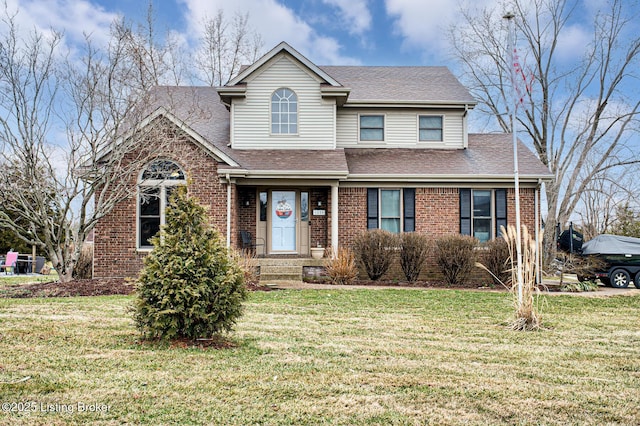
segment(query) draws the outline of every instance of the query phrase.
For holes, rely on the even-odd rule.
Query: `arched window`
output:
[[[293,91],[287,88],[280,88],[273,93],[271,99],[271,134],[295,134],[298,132],[297,123],[297,96]]]
[[[157,159],[150,163],[142,173],[139,180],[138,195],[138,234],[138,247],[143,249],[152,247],[150,239],[157,234],[161,227],[165,222],[165,210],[169,202],[169,198],[175,186],[186,184],[185,174],[178,164],[170,160],[162,159]]]

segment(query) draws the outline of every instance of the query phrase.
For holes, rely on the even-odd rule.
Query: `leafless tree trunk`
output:
[[[548,166],[554,179],[544,185],[548,207],[545,232],[545,252],[552,253],[554,223],[566,224],[594,180],[611,170],[622,173],[620,169],[632,167],[636,170],[640,159],[632,148],[630,134],[637,130],[640,101],[637,90],[638,68],[640,57],[640,36],[630,28],[640,9],[620,0],[610,0],[607,4],[608,9],[594,16],[590,43],[584,46],[584,53],[578,62],[560,55],[559,44],[569,27],[568,17],[583,4],[576,0],[514,0],[508,4],[515,11],[518,45],[525,72],[531,73],[533,80],[530,92],[523,91],[524,103],[518,115],[519,127],[543,163]],[[501,16],[507,11],[484,10],[479,16],[468,10],[462,12],[462,23],[451,30],[450,36],[456,56],[464,66],[464,79],[481,104],[478,109],[496,118],[503,131],[512,131],[507,112],[513,107],[509,86],[510,66],[506,38],[508,32]]]
[[[263,43],[260,36],[256,33],[251,31],[248,26],[248,15],[236,14],[231,22],[227,21],[222,10],[219,10],[215,17],[204,21],[205,28],[200,47],[195,57],[195,66],[200,72],[200,77],[208,86],[220,86],[226,84],[233,76],[239,72],[241,66],[255,62],[258,58],[263,47]]]
[[[110,44],[106,49],[95,49],[88,37],[82,57],[64,58],[61,43],[62,35],[54,32],[49,37],[35,31],[28,38],[20,37],[14,14],[5,13],[4,22],[6,30],[0,36],[0,140],[3,146],[1,161],[3,169],[0,179],[0,201],[4,207],[0,214],[0,226],[13,230],[23,240],[42,249],[52,262],[62,281],[70,281],[85,240],[98,221],[112,210],[115,205],[136,192],[135,180],[131,181],[155,153],[140,148],[139,138],[152,139],[170,148],[172,135],[158,126],[141,126],[152,102],[149,89],[167,75],[164,57],[157,53],[164,49],[153,47],[152,28],[148,38],[139,37],[120,23],[115,25]],[[171,109],[170,99],[165,99],[167,109]]]

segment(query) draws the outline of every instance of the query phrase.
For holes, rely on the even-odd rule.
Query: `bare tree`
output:
[[[195,66],[200,72],[200,77],[208,86],[220,86],[226,84],[240,69],[243,64],[253,63],[259,56],[263,47],[263,42],[258,34],[250,30],[248,23],[248,14],[236,14],[231,22],[227,21],[222,10],[219,10],[216,16],[205,20],[204,25],[204,33],[201,40],[201,44],[195,56]]]
[[[7,30],[0,38],[0,140],[3,146],[1,161],[4,170],[0,178],[0,226],[11,230],[24,241],[43,250],[52,262],[62,281],[69,281],[85,240],[98,221],[112,210],[116,204],[135,193],[135,176],[156,152],[140,148],[139,138],[154,140],[170,149],[172,137],[178,137],[160,126],[146,125],[144,118],[150,114],[148,106],[154,103],[149,88],[162,78],[165,68],[161,57],[151,65],[142,62],[150,59],[140,52],[154,52],[149,39],[131,37],[132,31],[122,31],[124,27],[115,25],[109,46],[96,50],[88,36],[81,57],[63,56],[62,35],[55,32],[48,36],[35,31],[28,37],[20,37],[15,17],[5,9],[4,23]]]
[[[531,65],[523,76],[531,85],[530,90],[520,90],[523,98],[518,126],[541,160],[553,173],[553,180],[545,184],[548,210],[546,220],[547,224],[566,223],[595,179],[608,171],[634,166],[636,171],[640,160],[630,147],[632,133],[637,130],[640,101],[637,88],[638,68],[640,57],[640,35],[630,27],[637,21],[639,8],[621,0],[609,0],[607,8],[594,16],[590,42],[585,45],[581,59],[567,63],[568,58],[562,56],[559,45],[569,26],[569,17],[583,4],[576,0],[512,0],[505,6],[515,12],[517,37],[522,61]],[[463,63],[465,80],[480,103],[479,110],[494,117],[503,131],[509,132],[513,128],[507,113],[514,104],[509,95],[511,65],[506,50],[508,33],[502,16],[506,10],[483,10],[479,16],[468,10],[462,10],[462,23],[451,30],[450,34],[455,56]],[[546,226],[545,231],[545,252],[552,253],[554,226]]]

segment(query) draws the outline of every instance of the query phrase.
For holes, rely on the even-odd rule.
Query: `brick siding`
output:
[[[95,229],[94,258],[94,270],[93,274],[95,278],[110,277],[136,277],[142,265],[142,260],[146,255],[146,251],[139,251],[136,246],[137,225],[136,221],[137,203],[135,187],[137,183],[138,173],[130,177],[130,184],[133,191],[130,197],[116,205],[110,214],[101,219]],[[227,194],[226,185],[219,183],[216,161],[184,136],[171,139],[171,146],[167,147],[160,143],[139,144],[153,152],[156,158],[166,158],[174,161],[182,167],[189,180],[189,194],[194,197],[212,213],[210,223],[226,237],[226,202]]]
[[[140,269],[146,252],[137,250],[136,195],[131,196],[117,205],[110,214],[100,220],[95,230],[94,277],[136,277]],[[171,149],[165,149],[162,144],[149,144],[148,149],[154,149],[157,157],[171,159],[181,166],[189,178],[189,193],[210,211],[210,222],[225,238],[227,229],[227,185],[219,181],[216,160],[184,136],[172,140]],[[435,238],[459,232],[459,188],[416,188],[416,231]],[[358,235],[367,229],[367,189],[339,187],[339,242],[341,246],[351,246]],[[256,187],[238,187],[232,183],[231,234],[231,246],[239,246],[239,230],[244,229],[250,230],[255,238],[256,232],[257,210]],[[311,247],[320,244],[327,247],[331,238],[330,191],[327,187],[310,188],[310,214],[320,200],[326,216],[310,216]],[[522,223],[533,229],[534,217],[534,188],[522,188],[521,193],[521,207]],[[515,224],[514,190],[507,190],[508,223]],[[432,258],[424,275],[433,277],[435,265]],[[130,177],[130,186],[135,189],[138,173]],[[399,279],[398,271],[394,271],[393,276]]]

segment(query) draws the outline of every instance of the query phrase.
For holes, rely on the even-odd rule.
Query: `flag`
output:
[[[529,73],[529,76],[526,75],[520,62],[520,61],[517,49],[514,47],[512,52],[513,68],[514,69],[513,76],[514,81],[512,82],[514,89],[514,96],[516,97],[515,101],[516,107],[520,105],[524,107],[524,101],[525,93],[530,96],[533,82],[533,73]]]

